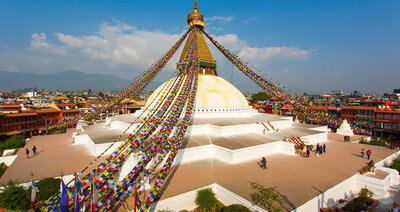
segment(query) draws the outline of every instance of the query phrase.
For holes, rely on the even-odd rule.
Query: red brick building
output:
[[[389,138],[394,140],[399,140],[400,136],[400,109],[391,109],[390,107],[384,106],[378,106],[378,110],[376,111],[375,112],[374,133],[376,136],[380,136],[385,138]]]
[[[18,134],[25,134],[26,136],[30,136],[38,134],[41,131],[49,130],[55,126],[57,127],[61,124],[64,119],[68,119],[80,114],[77,108],[75,103],[66,103],[64,104],[60,104],[61,109],[60,109],[54,105],[46,108],[37,108],[22,110],[21,105],[0,105],[0,137],[6,137]]]
[[[24,133],[31,136],[34,134],[37,127],[37,113],[33,111],[26,111],[28,112],[23,111],[25,112],[15,113],[1,113],[0,116],[0,137],[10,136]]]
[[[76,116],[79,115],[80,111],[75,103],[57,103],[56,105],[61,111],[60,117],[63,121],[63,119],[68,119]]]
[[[349,122],[356,122],[372,126],[374,123],[375,113],[376,107],[370,106],[351,106],[345,105],[340,107],[341,117],[346,119]]]

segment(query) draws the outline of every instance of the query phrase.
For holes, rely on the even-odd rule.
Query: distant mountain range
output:
[[[66,90],[75,91],[81,89],[90,89],[94,91],[103,91],[112,90],[120,88],[128,83],[128,81],[114,76],[109,75],[95,74],[88,74],[80,71],[72,70],[68,70],[52,74],[44,74],[42,75],[29,73],[13,72],[0,71],[0,91],[10,92],[11,91],[26,88],[30,88],[35,87],[43,89],[54,90]]]

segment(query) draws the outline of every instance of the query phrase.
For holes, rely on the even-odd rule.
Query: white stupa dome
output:
[[[195,111],[198,112],[216,112],[220,113],[227,112],[243,112],[252,110],[243,94],[235,87],[230,83],[224,79],[220,77],[212,75],[206,75],[200,74],[198,81],[198,88],[196,96]],[[175,80],[172,79],[158,87],[149,98],[146,104],[146,108],[150,104],[156,102],[154,100],[160,93],[165,86],[170,84]]]

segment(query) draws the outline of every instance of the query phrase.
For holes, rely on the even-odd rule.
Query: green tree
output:
[[[252,95],[251,101],[254,102],[262,101],[266,101],[272,98],[271,97],[271,96],[267,94],[264,92],[259,92],[257,93]]]
[[[281,206],[282,206],[287,203],[286,202],[276,189],[276,186],[267,188],[255,182],[250,182],[252,190],[254,190],[254,192],[250,194],[251,200],[252,200],[252,204],[258,205],[266,208],[270,211],[281,211],[281,208],[276,206],[277,203]]]
[[[392,163],[390,164],[390,168],[395,169],[399,171],[400,171],[400,159],[394,159]]]
[[[103,99],[104,99],[104,95],[105,96],[103,92],[99,91],[101,92],[98,92],[98,96],[102,98]]]
[[[30,207],[30,203],[29,194],[24,188],[16,185],[16,182],[10,181],[9,181],[2,192],[0,194],[0,207],[3,208],[10,210],[26,210]]]
[[[238,204],[233,204],[223,208],[222,211],[223,212],[250,212],[250,210],[246,207],[244,205]]]
[[[0,153],[2,154],[5,149],[14,149],[24,147],[26,143],[25,138],[25,136],[21,135],[14,135],[6,140],[5,142],[0,144]]]
[[[216,206],[217,202],[216,196],[212,189],[210,188],[205,188],[197,191],[197,195],[195,201],[196,205],[201,208],[205,211],[210,211]]]
[[[60,191],[60,187],[61,179],[51,178],[46,178],[37,182],[37,184],[39,191],[37,194],[37,200],[41,200],[44,201],[51,197],[53,195],[59,192]]]

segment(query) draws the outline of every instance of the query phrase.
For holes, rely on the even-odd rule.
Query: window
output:
[[[391,127],[391,123],[384,123],[384,128],[386,129],[390,129]]]
[[[375,122],[375,127],[377,128],[381,128],[381,122]]]
[[[385,119],[390,120],[391,118],[391,114],[385,114]]]
[[[382,113],[378,113],[377,115],[377,119],[383,119],[383,114]]]
[[[393,129],[396,129],[394,130],[399,129],[400,129],[400,125],[398,123],[394,123],[393,125]]]
[[[393,119],[396,120],[400,120],[400,115],[399,114],[395,114],[394,116],[393,114]]]

